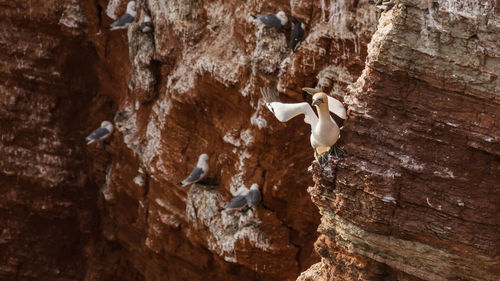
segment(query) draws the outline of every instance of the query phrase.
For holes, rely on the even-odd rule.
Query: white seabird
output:
[[[129,24],[133,22],[136,16],[136,14],[135,1],[129,1],[127,5],[127,9],[125,14],[120,17],[119,19],[112,23],[109,27],[110,30],[121,29],[126,29]]]
[[[290,48],[295,52],[299,42],[302,41],[304,35],[305,25],[295,18],[296,17],[291,16],[290,18],[293,24],[293,28],[290,35],[289,44]]]
[[[311,132],[310,141],[315,153],[315,156],[319,155],[318,148],[331,148],[337,141],[340,137],[340,129],[329,113],[332,112],[343,119],[347,119],[346,111],[342,103],[336,99],[329,96],[324,93],[311,88],[303,88],[303,90],[314,96],[311,104],[317,108],[318,115],[315,114],[312,108],[307,102],[297,103],[281,103],[277,91],[265,87],[260,89],[267,107],[275,116],[281,122],[286,122],[299,114],[304,114],[304,122],[311,124]]]
[[[154,26],[152,21],[150,17],[151,16],[146,16],[145,15],[144,20],[140,25],[140,28],[142,32],[147,33],[152,32],[154,30]]]
[[[113,131],[113,125],[111,122],[107,121],[103,121],[101,124],[100,128],[99,128],[95,130],[88,136],[84,139],[87,141],[87,145],[88,145],[96,141],[99,141],[105,139],[111,135]]]
[[[250,208],[257,205],[261,200],[261,194],[260,192],[257,184],[252,184],[252,185],[249,191],[246,187],[237,191],[237,195],[233,197],[233,199],[224,208],[224,210],[233,209],[239,209],[245,206],[247,206]]]
[[[209,158],[207,154],[204,153],[199,156],[197,164],[188,177],[178,184],[179,185],[183,187],[197,182],[201,180],[206,176],[209,169],[208,162]]]
[[[288,18],[285,13],[284,11],[280,11],[276,14],[255,15],[250,15],[253,19],[251,20],[255,23],[259,22],[263,24],[267,27],[281,27],[285,26],[288,22]]]

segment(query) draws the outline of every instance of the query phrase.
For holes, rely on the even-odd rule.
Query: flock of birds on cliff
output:
[[[340,128],[331,116],[330,112],[345,120],[347,116],[344,105],[338,100],[318,90],[311,88],[303,88],[303,90],[312,96],[312,105],[316,107],[318,116],[307,102],[297,103],[281,103],[277,90],[266,88],[260,89],[264,101],[267,107],[280,122],[286,122],[299,115],[304,114],[304,122],[310,124],[311,128],[310,141],[315,157],[320,163],[324,162],[327,156],[331,154],[338,156],[338,148],[334,145],[340,137]],[[253,184],[250,189],[246,187],[238,189],[234,197],[224,209],[239,209],[246,206],[251,208],[259,203],[262,198],[257,184]],[[177,185],[184,187],[203,180],[207,175],[209,168],[208,162],[209,156],[204,153],[199,156],[197,164],[188,177]],[[253,22],[261,24],[268,28],[284,28],[288,23],[288,17],[283,10],[275,14],[251,15]],[[124,29],[135,20],[136,14],[135,0],[127,3],[126,13],[109,26],[109,30]],[[289,35],[289,46],[294,52],[303,38],[305,25],[294,17],[290,16],[293,26]],[[104,120],[99,127],[86,137],[87,144],[106,139],[113,133],[113,123]],[[153,32],[154,26],[150,16],[145,16],[140,28],[142,32]],[[368,1],[385,11],[393,7],[393,0],[380,0],[374,1]]]

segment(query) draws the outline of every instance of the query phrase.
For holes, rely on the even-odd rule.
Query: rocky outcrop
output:
[[[125,11],[127,0],[93,1],[57,0],[19,2],[0,0],[0,24],[6,32],[0,33],[0,154],[0,190],[5,196],[0,197],[0,280],[296,280],[346,280],[491,279],[498,275],[498,169],[498,45],[498,6],[492,1],[466,1],[458,6],[452,1],[400,1],[379,20],[380,12],[366,1],[253,1],[137,0],[137,21],[126,30],[111,32],[105,28]],[[349,104],[349,118],[343,127],[341,142],[347,155],[320,166],[313,164],[310,175],[307,171],[313,158],[308,138],[308,127],[300,118],[281,124],[265,109],[258,89],[264,86],[278,88],[284,101],[306,101],[311,98],[301,93],[301,87],[317,87]],[[283,10],[306,24],[305,39],[294,54],[287,46],[286,32],[258,27],[249,21],[248,14],[273,12]],[[264,200],[255,210],[220,211],[239,187],[258,183]],[[210,154],[209,179],[188,189],[175,185],[189,173],[202,152]],[[86,146],[83,137],[106,119],[114,121],[116,129],[108,145]],[[154,34],[140,33],[139,24],[149,14],[155,25]]]
[[[368,49],[367,65],[358,81],[351,85],[351,91],[346,100],[349,105],[350,117],[343,130],[346,154],[342,159],[334,160],[324,167],[312,165],[316,185],[309,190],[323,217],[319,230],[321,235],[315,245],[323,260],[306,273],[299,280],[497,280],[500,275],[500,262],[498,258],[500,221],[499,217],[500,195],[498,187],[499,169],[499,122],[498,69],[500,54],[497,43],[500,35],[498,7],[494,1],[420,1],[399,1],[393,9],[383,14]]]

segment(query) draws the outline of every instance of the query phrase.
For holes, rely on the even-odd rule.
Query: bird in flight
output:
[[[304,114],[304,122],[311,125],[311,130],[310,141],[315,153],[317,160],[319,155],[318,150],[324,151],[333,148],[336,155],[334,145],[340,137],[340,128],[330,115],[331,112],[343,119],[347,118],[346,110],[342,103],[336,99],[327,95],[320,91],[310,88],[303,88],[304,91],[314,96],[311,104],[317,108],[318,116],[314,111],[310,105],[306,102],[298,103],[282,103],[276,90],[267,88],[260,88],[265,103],[268,108],[280,122],[286,122],[296,116]]]

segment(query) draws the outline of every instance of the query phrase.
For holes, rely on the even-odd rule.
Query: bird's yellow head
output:
[[[313,95],[312,104],[314,106],[320,106],[323,104],[327,106],[328,106],[328,98],[326,94],[322,92],[320,92]]]

